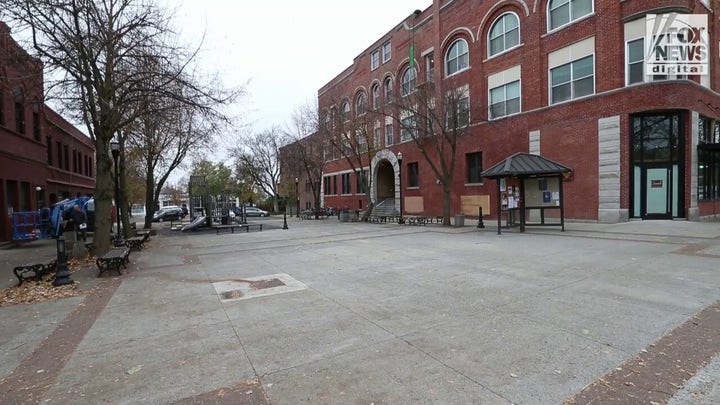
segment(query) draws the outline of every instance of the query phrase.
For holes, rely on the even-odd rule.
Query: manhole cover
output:
[[[227,291],[220,294],[221,298],[224,299],[235,299],[243,297],[244,294],[239,290],[230,290],[232,291]]]
[[[283,286],[287,285],[280,280],[276,278],[272,278],[274,279],[267,280],[263,280],[253,281],[250,285],[252,289],[264,289]]]

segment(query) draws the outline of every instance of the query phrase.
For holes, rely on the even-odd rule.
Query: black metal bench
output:
[[[138,250],[142,250],[144,248],[144,244],[146,240],[146,237],[142,236],[137,236],[125,239],[125,242],[126,246],[132,249]]]
[[[234,229],[238,228],[243,229],[241,228],[245,228],[246,232],[249,232],[251,227],[259,228],[257,229],[261,231],[262,231],[263,224],[229,224],[227,225],[219,225],[215,226],[216,232],[219,236],[220,231],[223,230],[228,229],[233,233],[234,233]]]
[[[370,215],[369,220],[371,223],[387,223],[388,219],[388,217],[386,216],[371,216]]]
[[[20,286],[24,280],[31,279],[40,280],[42,276],[55,269],[57,262],[57,258],[48,258],[46,259],[42,259],[30,262],[20,266],[16,266],[13,271],[19,281]]]
[[[119,275],[123,274],[121,267],[126,268],[129,261],[130,247],[119,247],[117,248],[113,248],[95,261],[99,271],[98,277],[100,277],[104,271],[114,270],[118,272]]]

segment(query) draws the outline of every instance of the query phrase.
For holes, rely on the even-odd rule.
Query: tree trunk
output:
[[[443,226],[451,226],[450,220],[451,200],[451,191],[449,186],[443,185]]]
[[[151,169],[152,165],[147,165],[148,171],[146,178],[145,197],[145,202],[146,210],[144,224],[144,229],[150,229],[152,226],[152,221],[155,210],[154,187],[154,174]]]
[[[98,256],[105,254],[110,249],[111,243],[110,239],[111,231],[111,216],[114,182],[112,175],[112,160],[109,155],[108,150],[108,144],[103,137],[97,137],[96,144],[96,184],[94,197],[95,199],[95,230],[93,239],[92,254]]]

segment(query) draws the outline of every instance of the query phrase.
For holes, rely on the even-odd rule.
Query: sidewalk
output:
[[[88,295],[35,304],[0,307],[0,403],[226,403],[231,404],[466,403],[558,403],[592,397],[591,385],[609,373],[638,361],[663,367],[654,348],[668,332],[698,334],[718,320],[710,308],[720,298],[720,224],[677,221],[646,221],[610,225],[567,223],[565,233],[555,228],[530,228],[523,235],[514,230],[498,235],[489,223],[483,231],[469,224],[463,228],[423,227],[288,219],[289,230],[279,230],[283,219],[267,218],[262,233],[181,233],[162,228],[145,251],[131,253],[131,267],[124,276],[93,278],[94,269],[86,269]],[[717,338],[698,349],[698,360],[685,366],[685,379],[698,375],[682,392],[674,374],[651,370],[666,376],[671,392],[664,393],[664,402],[674,396],[676,403],[717,403]],[[50,246],[30,246],[17,250],[0,250],[3,264],[55,246]],[[629,379],[608,380],[615,396],[623,398]],[[641,379],[634,382],[636,390],[650,396]],[[662,352],[669,355],[684,347],[682,341]]]

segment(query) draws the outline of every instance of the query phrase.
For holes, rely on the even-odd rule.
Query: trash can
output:
[[[463,227],[465,218],[464,214],[456,214],[454,218],[454,223],[455,227]]]
[[[350,218],[350,213],[348,212],[340,212],[339,217],[340,222],[349,222]]]

